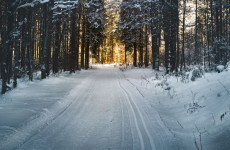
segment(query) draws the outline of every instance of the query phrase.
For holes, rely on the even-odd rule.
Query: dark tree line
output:
[[[61,71],[68,71],[72,73],[82,68],[87,69],[89,68],[89,56],[91,50],[92,56],[96,57],[98,52],[98,48],[102,42],[104,28],[104,0],[81,0],[77,1],[73,0],[63,0],[59,1],[55,0],[42,0],[38,1],[30,0],[0,0],[0,54],[2,86],[2,93],[4,93],[12,87],[8,86],[13,82],[13,87],[17,87],[17,78],[28,77],[32,82],[33,78],[33,73],[36,71],[41,71],[41,79],[43,79],[50,75],[50,72],[57,73]]]
[[[110,19],[110,13],[106,13],[105,4],[104,0],[0,0],[0,55],[2,87],[2,94],[11,88],[11,82],[16,88],[18,78],[27,77],[32,81],[34,72],[41,71],[41,80],[50,75],[51,70],[55,74],[61,71],[68,71],[73,74],[76,70],[89,68],[90,57],[99,62],[104,62],[104,54],[106,49],[103,45],[112,45],[109,51],[113,57],[113,47],[119,38],[125,46],[125,64],[127,61],[127,52],[131,53],[134,66],[147,67],[151,62],[152,68],[158,70],[162,64],[166,69],[166,73],[182,71],[190,65],[198,65],[202,66],[207,70],[215,69],[216,65],[226,65],[230,58],[230,0],[192,0],[193,8],[189,8],[188,4],[192,1],[184,0],[123,0],[116,9],[119,9],[120,18],[114,22],[115,14]],[[119,32],[105,31],[105,27],[117,22]],[[192,14],[195,14],[193,22],[187,23],[186,18]],[[114,4],[118,5],[117,0]]]
[[[133,52],[133,65],[143,67],[143,63],[147,67],[150,59],[151,61],[153,69],[159,70],[160,64],[164,64],[167,73],[176,71],[180,71],[190,65],[202,65],[207,70],[214,69],[218,65],[225,65],[230,58],[230,19],[229,15],[230,7],[230,0],[196,0],[192,1],[184,0],[153,0],[149,1],[135,0],[123,0],[120,6],[120,17],[119,22],[120,38],[125,45],[127,51],[129,50]],[[186,23],[186,18],[195,14],[193,23]],[[189,8],[188,3],[193,3],[193,8]],[[144,55],[146,59],[142,59]]]

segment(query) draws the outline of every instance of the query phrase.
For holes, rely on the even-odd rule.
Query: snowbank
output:
[[[140,90],[151,107],[156,110],[166,127],[175,137],[175,141],[181,141],[180,144],[184,145],[184,149],[196,149],[196,147],[212,150],[213,149],[224,150],[229,149],[230,145],[229,143],[230,139],[229,135],[230,127],[230,76],[230,70],[220,74],[216,73],[207,73],[203,75],[199,73],[199,77],[193,82],[186,80],[187,74],[193,75],[194,72],[186,73],[182,76],[177,77],[173,76],[165,75],[161,72],[156,72],[149,69],[134,69],[124,73],[127,79]],[[223,66],[219,66],[218,69],[223,71]],[[151,111],[146,112],[151,114]]]
[[[218,65],[216,68],[216,69],[218,73],[222,72],[225,68],[223,65]]]

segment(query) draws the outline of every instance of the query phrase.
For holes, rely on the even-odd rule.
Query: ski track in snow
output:
[[[67,149],[70,150],[135,150],[169,150],[186,149],[191,150],[195,148],[194,139],[190,133],[193,129],[191,123],[187,124],[175,116],[171,115],[168,111],[174,111],[179,109],[179,114],[185,115],[189,118],[193,115],[187,114],[182,105],[178,102],[172,99],[170,100],[165,93],[155,87],[155,93],[146,87],[142,83],[141,77],[145,70],[134,70],[123,72],[116,68],[109,66],[95,66],[96,68],[88,71],[84,71],[80,74],[72,75],[68,83],[62,82],[66,78],[52,79],[51,86],[48,80],[41,86],[48,90],[48,93],[38,86],[34,85],[32,91],[40,92],[43,97],[38,95],[32,95],[26,98],[39,101],[34,104],[38,103],[47,96],[49,101],[55,101],[50,107],[42,106],[42,110],[28,107],[22,109],[24,113],[33,113],[26,122],[18,122],[23,125],[18,127],[4,125],[0,126],[0,135],[5,138],[0,140],[0,150],[59,150]],[[58,99],[58,94],[54,91],[60,91],[67,87],[70,81],[74,81],[72,85],[66,92],[65,96]],[[209,148],[213,149],[206,137],[202,135],[204,149],[209,146]],[[49,87],[56,87],[56,81],[62,81],[60,87],[50,92]],[[12,91],[13,95],[17,97],[23,90],[16,92]],[[161,103],[157,98],[161,98]],[[25,101],[29,105],[30,101]],[[6,108],[1,106],[1,110]],[[219,85],[222,90],[224,88]],[[212,140],[216,140],[214,136]],[[141,85],[138,84],[141,80]],[[171,108],[173,110],[166,110]]]
[[[146,112],[134,102],[145,99],[142,93],[138,90],[136,86],[129,87],[130,83],[124,76],[120,70],[108,67],[110,68],[106,68],[93,70],[93,73],[88,73],[88,76],[84,77],[82,83],[73,88],[63,99],[65,100],[60,103],[61,107],[57,107],[59,102],[49,109],[44,109],[41,115],[37,115],[24,126],[18,129],[14,129],[16,132],[8,136],[6,140],[0,141],[1,149],[6,150],[16,149],[20,150],[43,149],[53,149],[57,150],[68,149],[115,149],[152,150],[156,150],[155,142],[156,136],[154,139],[155,134],[150,121]],[[164,145],[165,139],[158,134],[157,137],[158,146],[166,147]],[[162,132],[168,129],[167,128],[160,126]],[[77,76],[73,80],[79,80]]]
[[[130,108],[131,108],[135,122],[135,125],[137,129],[139,138],[141,143],[141,150],[150,149],[155,149],[155,146],[153,142],[153,139],[148,130],[144,120],[143,117],[143,116],[136,104],[134,102],[131,96],[123,86],[122,87],[121,81],[121,77],[119,77],[119,83],[120,87],[125,94],[126,96],[126,98]]]

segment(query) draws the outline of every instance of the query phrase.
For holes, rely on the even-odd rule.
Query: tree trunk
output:
[[[185,22],[186,8],[186,0],[183,0],[183,23],[182,27],[183,25],[182,30],[182,51],[181,62],[181,66],[180,70],[182,70],[184,68],[185,70],[185,52],[184,54],[185,50]]]
[[[79,66],[79,55],[80,41],[80,34],[81,24],[82,10],[82,5],[83,7],[82,0],[79,5],[80,5],[79,8],[78,20],[77,29],[77,34],[76,49],[76,69],[79,70],[82,68]]]
[[[142,28],[140,28],[140,32],[139,43],[139,67],[142,67],[143,65],[143,35],[142,31],[143,33]]]
[[[41,59],[42,63],[41,61],[41,79],[45,79],[47,76],[47,68],[48,52],[48,47],[49,41],[48,43],[49,34],[48,36],[49,32],[49,26],[48,22],[49,8],[48,8],[49,6],[47,2],[46,4],[44,4],[43,8],[44,12],[43,19],[43,43]]]
[[[145,25],[145,67],[148,67],[148,27],[149,26]]]
[[[82,33],[81,48],[81,68],[84,68],[85,66],[85,62],[84,64],[85,60],[85,39],[86,33],[85,35],[86,27],[86,21],[85,16],[84,12],[85,14],[85,9],[83,4],[83,19],[82,23],[83,21],[82,29]]]
[[[28,29],[27,34],[27,52],[28,66],[28,70],[29,80],[32,81],[33,81],[33,58],[31,54],[31,37],[32,21],[33,12],[32,8],[27,8],[29,9],[28,12],[28,20],[27,31]]]
[[[137,67],[137,47],[136,40],[133,45],[134,45],[134,59],[133,63],[134,67]]]
[[[53,59],[53,73],[58,73],[59,69],[59,62],[60,46],[60,42],[61,44],[60,37],[60,31],[61,23],[59,19],[59,17],[56,22],[55,38],[54,44]]]
[[[85,55],[85,69],[87,70],[89,67],[89,54],[90,40],[90,34],[89,23],[87,20],[86,27],[86,40]]]
[[[18,40],[20,37],[21,33],[15,37],[15,43],[14,58],[15,63],[14,72],[14,76],[13,87],[16,88],[17,86],[17,79],[19,74],[20,66],[20,41]],[[21,11],[19,8],[17,17],[19,21],[22,21],[23,17],[22,19],[22,9]],[[15,23],[15,27],[16,26],[18,31],[20,31],[19,26],[19,24],[18,23]],[[15,22],[16,22],[16,18],[15,17]]]
[[[198,0],[196,0],[195,8],[196,6],[195,13],[195,50],[194,54],[195,64],[199,64],[199,58],[200,56],[198,48]]]

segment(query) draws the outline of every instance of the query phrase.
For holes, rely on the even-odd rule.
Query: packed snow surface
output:
[[[0,97],[0,150],[7,150],[15,149],[24,150],[92,150],[126,150],[130,149],[137,150],[193,150],[198,148],[205,150],[225,150],[230,149],[230,72],[226,70],[220,73],[206,73],[201,77],[192,82],[187,75],[178,77],[165,75],[161,72],[156,72],[150,69],[132,69],[118,68],[113,65],[94,65],[91,70],[85,71],[70,75],[66,73],[62,73],[57,77],[51,77],[45,80],[26,83],[19,83],[19,87]]]

